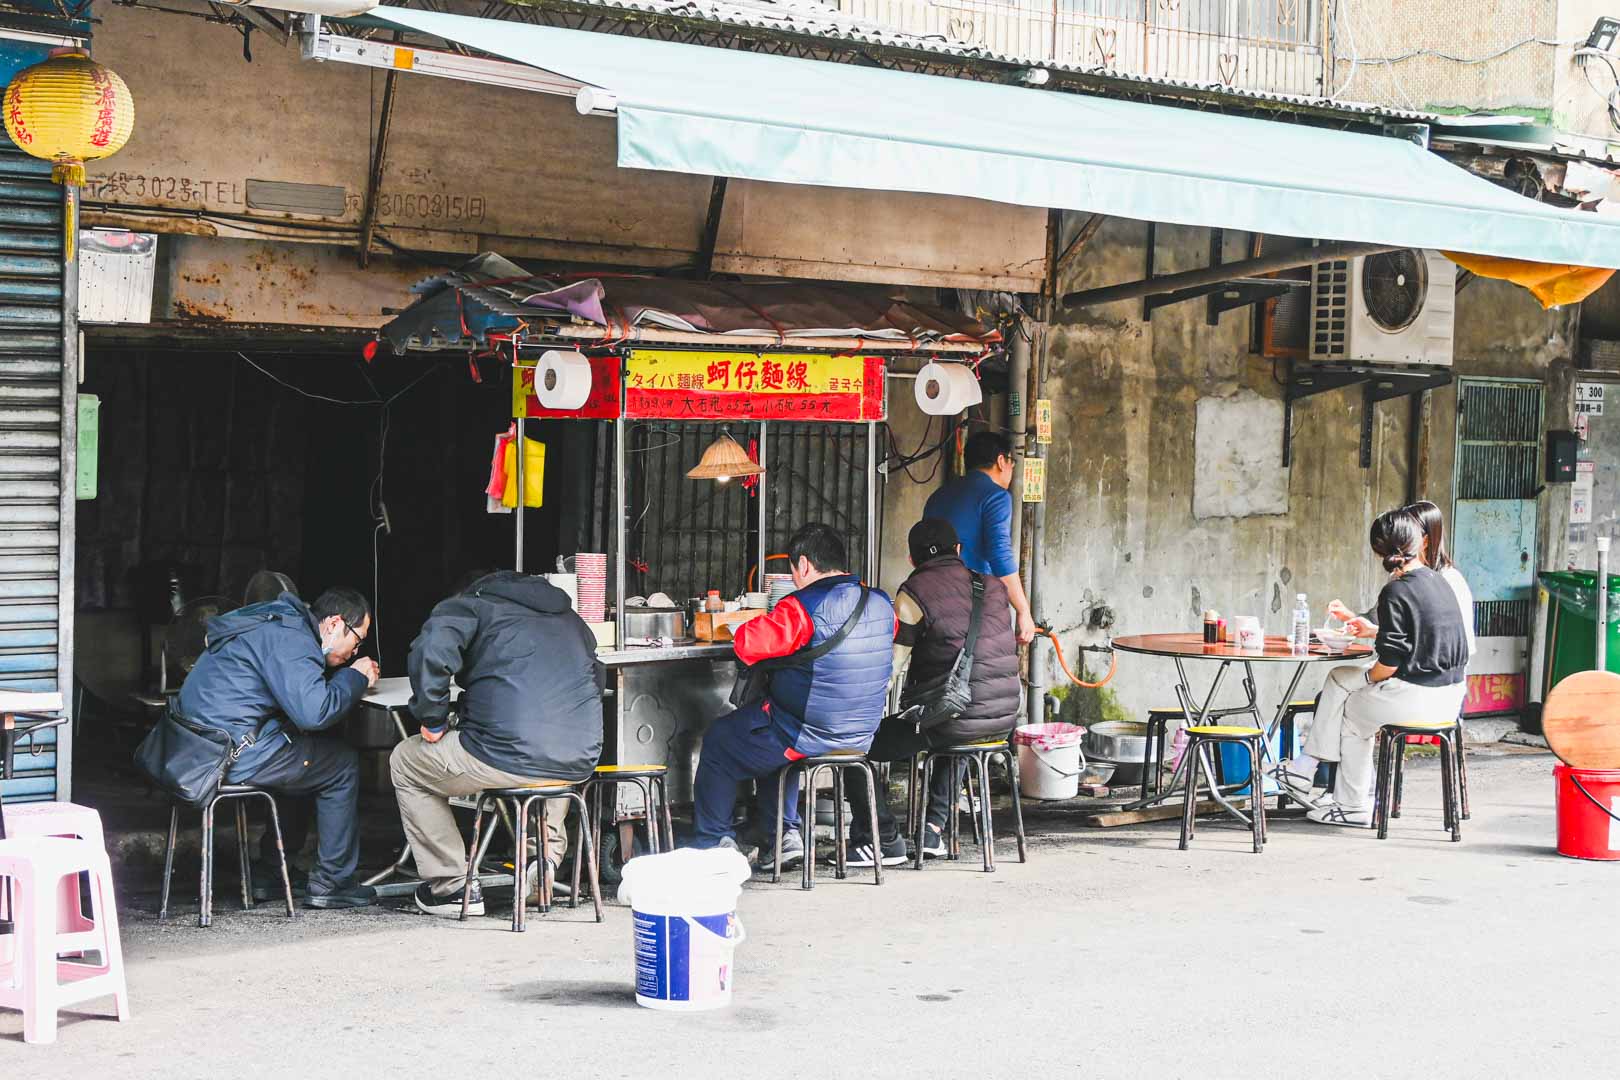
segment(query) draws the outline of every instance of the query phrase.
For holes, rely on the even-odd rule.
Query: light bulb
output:
[[[732,478],[729,476],[720,476],[715,478],[717,483],[722,484],[726,484]]]

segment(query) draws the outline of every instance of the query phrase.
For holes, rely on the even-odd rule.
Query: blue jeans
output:
[[[265,788],[277,794],[285,845],[289,856],[301,849],[308,835],[309,819],[305,798],[313,797],[317,838],[316,863],[308,878],[315,892],[326,892],[354,883],[359,863],[358,817],[359,771],[357,751],[336,734],[322,733],[293,735],[289,742],[276,735],[279,746],[263,757],[248,776],[230,775],[230,781]],[[263,858],[274,861],[274,835],[267,831],[260,849]]]
[[[703,737],[698,768],[694,780],[694,848],[711,848],[727,837],[734,837],[732,822],[740,782],[759,779],[757,822],[774,829],[777,793],[783,768],[791,760],[786,753],[792,745],[762,706],[749,706],[716,719]],[[790,783],[783,818],[786,829],[797,829],[799,820],[797,809],[798,783],[796,778]]]

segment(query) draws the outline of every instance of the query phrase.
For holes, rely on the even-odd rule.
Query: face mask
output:
[[[329,643],[324,633],[321,639],[321,643],[323,658],[328,657],[337,649],[342,639],[344,631],[340,625],[334,632],[331,640]]]

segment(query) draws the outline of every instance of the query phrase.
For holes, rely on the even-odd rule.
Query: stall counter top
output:
[[[692,660],[722,660],[734,657],[732,643],[700,643],[667,647],[636,647],[621,649],[598,651],[597,659],[606,666],[613,667],[650,663]]]

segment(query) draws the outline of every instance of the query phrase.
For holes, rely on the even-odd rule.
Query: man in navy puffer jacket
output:
[[[781,770],[788,762],[837,750],[866,750],[885,712],[896,618],[890,597],[872,588],[860,618],[845,639],[829,652],[808,662],[773,671],[765,701],[739,709],[716,720],[704,736],[694,786],[696,848],[736,844],[731,824],[739,782],[760,779],[757,824],[774,831],[776,799]],[[845,540],[834,528],[820,523],[802,526],[787,545],[797,591],[780,601],[774,610],[736,628],[734,640],[738,660],[747,665],[808,650],[836,635],[854,613],[865,588],[850,572]],[[785,793],[783,868],[803,857],[797,835],[796,785]]]

